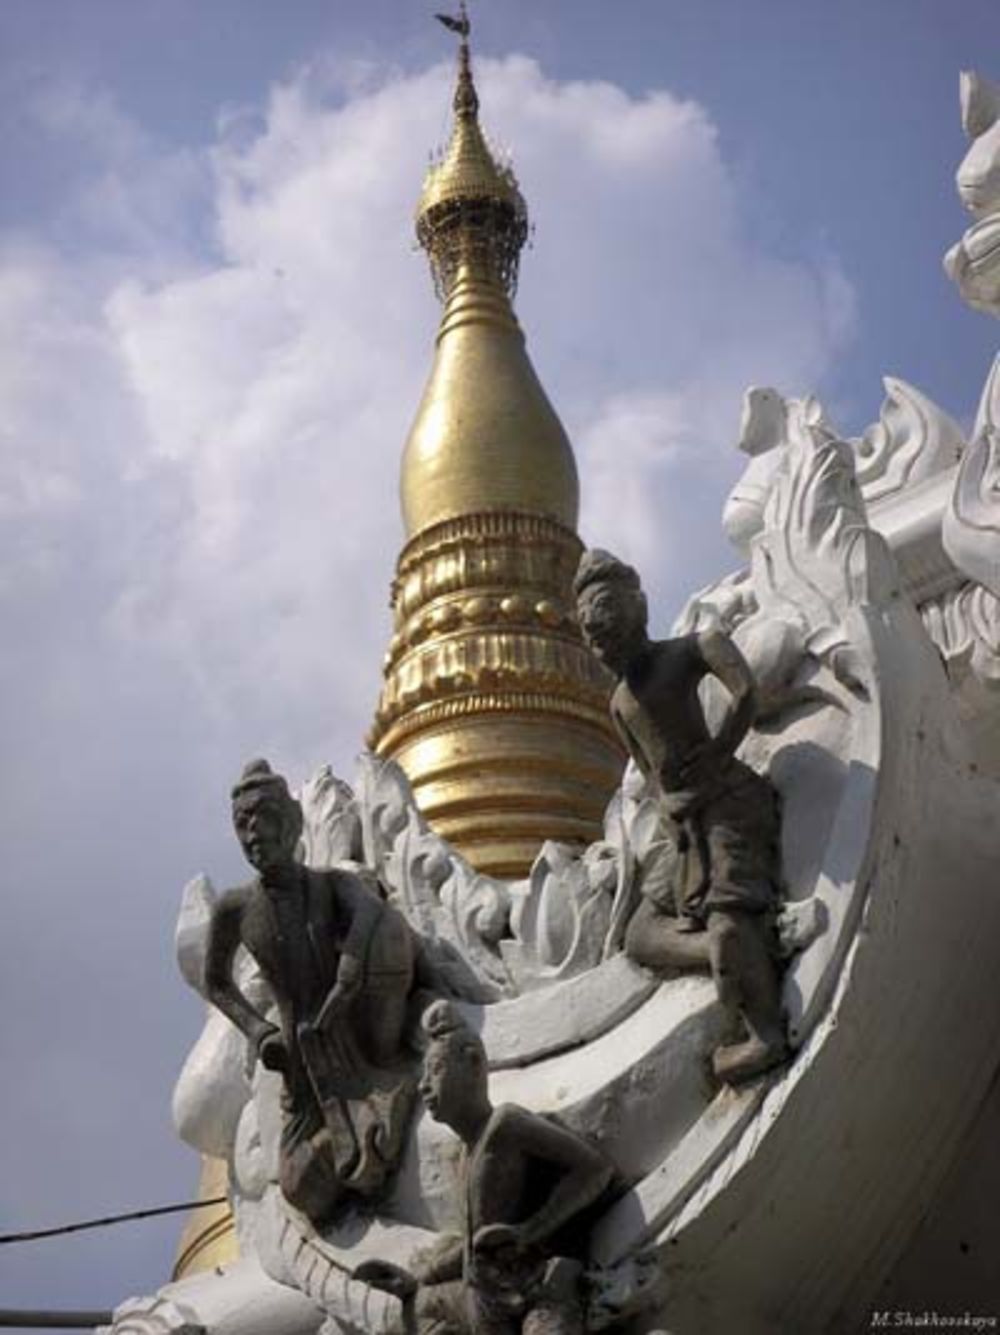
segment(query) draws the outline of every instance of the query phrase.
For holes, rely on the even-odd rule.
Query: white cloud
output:
[[[211,180],[209,156],[201,149],[165,145],[122,111],[107,88],[65,79],[33,84],[24,108],[25,119],[42,131],[43,152],[60,165],[63,180],[60,203],[48,223],[70,253],[87,255],[91,267],[103,250],[113,262],[128,253],[151,272],[162,274],[178,264],[201,239],[199,229],[206,193]]]

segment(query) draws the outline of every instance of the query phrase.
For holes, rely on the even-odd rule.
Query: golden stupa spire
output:
[[[604,806],[621,773],[622,758],[607,716],[608,680],[580,639],[570,587],[582,547],[577,535],[578,485],[574,456],[568,438],[531,365],[511,303],[528,228],[527,209],[511,167],[500,162],[483,135],[469,49],[469,21],[463,4],[459,17],[437,16],[460,36],[452,131],[447,147],[428,172],[416,212],[416,231],[444,307],[431,374],[404,450],[401,473],[401,498],[407,542],[400,556],[392,596],[395,626],[370,744],[403,765],[427,819],[479,869],[500,875],[523,875],[545,839],[582,843],[599,836]]]
[[[483,136],[469,50],[469,22],[463,4],[459,18],[441,18],[460,37],[452,132],[447,148],[428,174],[417,210],[416,230],[444,308],[434,366],[404,453],[401,488],[407,542],[399,558],[392,596],[395,626],[370,745],[403,766],[426,818],[479,869],[500,875],[523,875],[546,838],[581,844],[600,836],[603,809],[620,776],[623,758],[607,718],[609,682],[579,636],[570,588],[582,548],[575,531],[578,502],[576,467],[568,439],[531,366],[511,304],[528,227],[526,205],[510,168],[499,162]],[[174,1279],[230,1261],[238,1254],[232,1213],[225,1204],[194,1213],[181,1243]],[[203,1199],[225,1194],[228,1170],[223,1160],[205,1159],[200,1192]]]
[[[520,254],[528,234],[527,208],[511,168],[498,162],[481,131],[469,49],[469,22],[464,10],[447,24],[461,35],[451,138],[444,153],[428,172],[416,213],[416,235],[428,257],[437,293],[444,304],[436,362],[405,449],[401,480],[403,514],[408,537],[443,519],[486,509],[513,509],[548,515],[575,528],[578,506],[578,487],[574,455],[564,430],[533,371],[511,303],[516,286]]]

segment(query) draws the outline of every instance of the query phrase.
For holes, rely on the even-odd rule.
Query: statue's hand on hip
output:
[[[476,1231],[473,1240],[473,1251],[486,1255],[495,1256],[499,1253],[518,1253],[524,1249],[525,1245],[521,1230],[515,1225],[499,1223],[482,1226]]]
[[[273,1025],[268,1025],[257,1037],[255,1044],[257,1058],[266,1069],[287,1074],[289,1067],[289,1055],[279,1029]]]
[[[353,999],[361,990],[364,980],[364,965],[352,955],[341,955],[337,976],[335,991],[339,992],[344,999]]]

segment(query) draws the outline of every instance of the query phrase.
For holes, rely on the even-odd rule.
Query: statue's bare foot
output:
[[[788,1047],[784,1039],[779,1037],[769,1041],[754,1037],[743,1042],[720,1046],[713,1055],[713,1071],[718,1079],[728,1084],[737,1084],[748,1080],[782,1063],[788,1057]]]
[[[418,1285],[417,1280],[407,1271],[391,1262],[374,1259],[363,1261],[352,1273],[352,1278],[365,1282],[373,1287],[389,1293],[404,1302],[416,1292]]]

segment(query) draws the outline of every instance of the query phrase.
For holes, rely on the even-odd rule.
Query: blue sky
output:
[[[171,937],[182,884],[202,869],[222,885],[244,875],[226,819],[227,786],[247,756],[266,753],[297,782],[327,759],[347,778],[371,715],[388,627],[385,598],[400,537],[395,491],[399,454],[430,360],[436,312],[423,260],[412,251],[412,211],[427,155],[447,134],[451,47],[426,5],[370,2],[8,2],[0,8],[0,387],[0,600],[5,628],[0,668],[6,772],[0,826],[7,884],[1,991],[6,1019],[0,1228],[29,1228],[188,1196],[198,1167],[169,1129],[169,1090],[202,1015],[173,966]],[[963,308],[940,263],[966,224],[952,182],[963,151],[957,75],[1000,50],[1000,9],[985,0],[718,1],[482,3],[472,8],[484,124],[513,155],[537,229],[517,300],[534,361],[578,449],[586,539],[620,549],[643,567],[663,630],[687,593],[731,565],[716,518],[740,462],[732,448],[744,386],[771,382],[788,394],[816,391],[845,432],[857,433],[878,415],[883,373],[906,378],[967,424],[997,344],[990,319]],[[179,1226],[172,1221],[0,1252],[0,1304],[98,1306],[153,1288],[167,1276]]]

